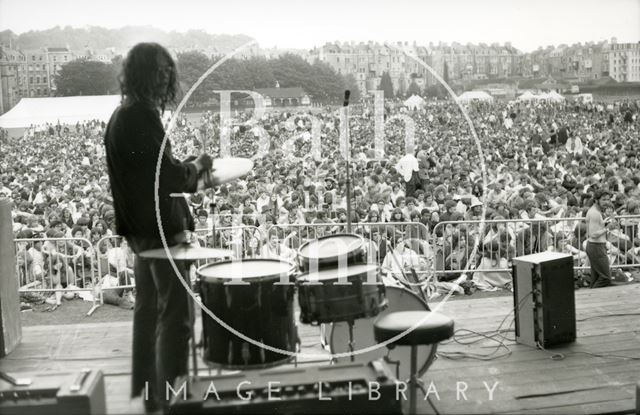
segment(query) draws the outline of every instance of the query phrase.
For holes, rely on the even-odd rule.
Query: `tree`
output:
[[[442,77],[445,83],[448,84],[449,82],[449,70],[448,65],[446,61],[444,61],[443,70],[443,75]]]
[[[92,95],[102,95],[117,94],[119,90],[119,86],[117,80],[117,70],[113,64],[94,61],[90,61],[85,59],[78,59],[63,65],[59,73],[55,78],[55,83],[57,88],[56,95],[61,96]]]
[[[263,57],[253,57],[245,61],[246,70],[250,78],[252,88],[269,88],[274,86],[277,80],[274,75],[268,60]]]
[[[191,51],[177,54],[177,64],[178,78],[180,85],[180,99],[211,66],[212,62],[206,55],[200,52]],[[210,100],[213,96],[211,89],[213,82],[210,75],[193,93],[188,101],[190,105],[202,104]]]
[[[414,81],[416,80],[412,80],[407,90],[407,95],[410,96],[415,95],[419,95],[421,92],[420,88],[416,82]]]
[[[280,87],[302,87],[314,101],[324,101],[341,100],[347,83],[346,79],[335,71],[332,67],[325,63],[316,60],[312,65],[299,56],[291,54],[284,54],[278,58],[268,61],[270,65],[273,75],[280,85]]]
[[[425,88],[425,94],[429,97],[446,98],[450,96],[444,87],[444,86],[438,83],[439,84],[432,85]]]
[[[393,84],[390,76],[388,72],[383,72],[380,83],[378,89],[384,91],[384,97],[387,98],[394,98]]]
[[[405,96],[407,92],[407,82],[404,73],[401,73],[399,78],[398,81],[398,89],[396,93],[398,97]]]
[[[350,90],[350,102],[357,102],[361,97],[360,92],[356,78],[353,74],[349,74],[345,76],[345,89]]]

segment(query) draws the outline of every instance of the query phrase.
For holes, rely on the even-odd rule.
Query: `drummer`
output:
[[[172,384],[178,376],[187,375],[190,328],[187,293],[178,279],[170,262],[165,259],[142,259],[139,254],[144,251],[163,247],[161,235],[156,218],[155,192],[157,165],[165,133],[161,119],[165,106],[175,100],[178,85],[175,63],[166,49],[155,43],[140,43],[132,48],[124,61],[120,78],[122,102],[112,115],[105,133],[106,159],[113,198],[117,233],[125,237],[135,254],[136,297],[133,322],[132,385],[131,394],[133,398],[143,393],[145,409],[149,413],[169,409],[165,397],[166,383]],[[194,231],[194,222],[185,199],[172,197],[172,193],[195,192],[202,173],[212,169],[212,158],[205,154],[181,162],[173,158],[170,141],[166,140],[159,172],[158,200],[163,232],[168,246],[191,241],[190,231]],[[183,260],[175,263],[184,276],[187,266]]]

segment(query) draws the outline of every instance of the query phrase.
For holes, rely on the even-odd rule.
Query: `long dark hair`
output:
[[[138,43],[129,52],[123,63],[122,70],[119,77],[119,81],[124,105],[138,102],[153,106],[159,105],[163,112],[166,104],[174,101],[178,90],[177,73],[175,63],[168,51],[162,46],[156,43]],[[158,56],[165,56],[170,70],[167,91],[161,91],[161,83],[158,75],[162,69],[158,64]]]

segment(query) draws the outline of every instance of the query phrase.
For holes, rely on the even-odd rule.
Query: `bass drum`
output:
[[[387,308],[375,317],[359,319],[354,321],[353,332],[354,350],[356,351],[378,345],[374,338],[374,321],[387,313],[402,311],[428,311],[428,306],[419,296],[405,288],[387,285],[386,290]],[[368,362],[382,358],[388,354],[390,359],[400,363],[399,370],[399,380],[408,381],[410,377],[410,346],[397,346],[389,351],[386,346],[354,356],[356,362]],[[332,323],[330,339],[330,347],[333,354],[349,352],[349,326],[346,322]],[[423,375],[427,368],[427,362],[432,346],[418,346],[418,358],[419,376]],[[338,358],[339,362],[350,362],[350,356]]]

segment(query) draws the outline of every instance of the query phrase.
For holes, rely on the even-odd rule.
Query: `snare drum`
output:
[[[343,321],[351,321],[355,319],[375,316],[386,307],[385,294],[385,287],[381,280],[377,265],[373,264],[358,264],[340,268],[325,269],[315,272],[304,274],[297,279],[299,305],[301,310],[300,317],[301,322],[305,324],[315,324]]]
[[[411,291],[401,287],[393,286],[386,286],[386,298],[389,306],[376,317],[358,320],[353,323],[353,345],[355,351],[377,345],[374,335],[373,325],[376,319],[388,313],[399,311],[428,311],[428,306],[420,297]],[[400,362],[399,373],[399,380],[407,382],[410,377],[410,362],[411,346],[397,346],[390,350],[385,347],[380,347],[371,351],[355,355],[354,360],[360,362],[369,362],[388,355],[391,360]],[[331,352],[335,354],[340,353],[348,353],[350,340],[348,324],[344,322],[332,323],[330,339]],[[421,376],[427,369],[427,363],[432,346],[418,346],[417,354],[419,368],[418,375]],[[337,360],[348,361],[349,357],[345,357]]]
[[[364,241],[361,236],[354,234],[336,234],[322,237],[307,242],[300,247],[298,251],[298,256],[300,268],[302,272],[316,271],[314,268],[317,264],[317,269],[336,268],[340,265],[363,264],[367,262]]]
[[[287,281],[292,282],[295,267],[292,263],[275,259],[248,259],[241,261],[228,261],[205,265],[198,269],[199,282],[203,304],[217,317],[229,326],[251,339],[269,346],[291,352],[296,352],[296,346],[299,342],[295,323],[293,301],[295,284],[275,284],[281,282],[281,276]],[[241,339],[214,320],[203,311],[203,325],[204,361],[213,366],[230,369],[260,369],[279,365],[292,360],[292,356],[268,350]],[[240,286],[240,277],[244,284]]]

